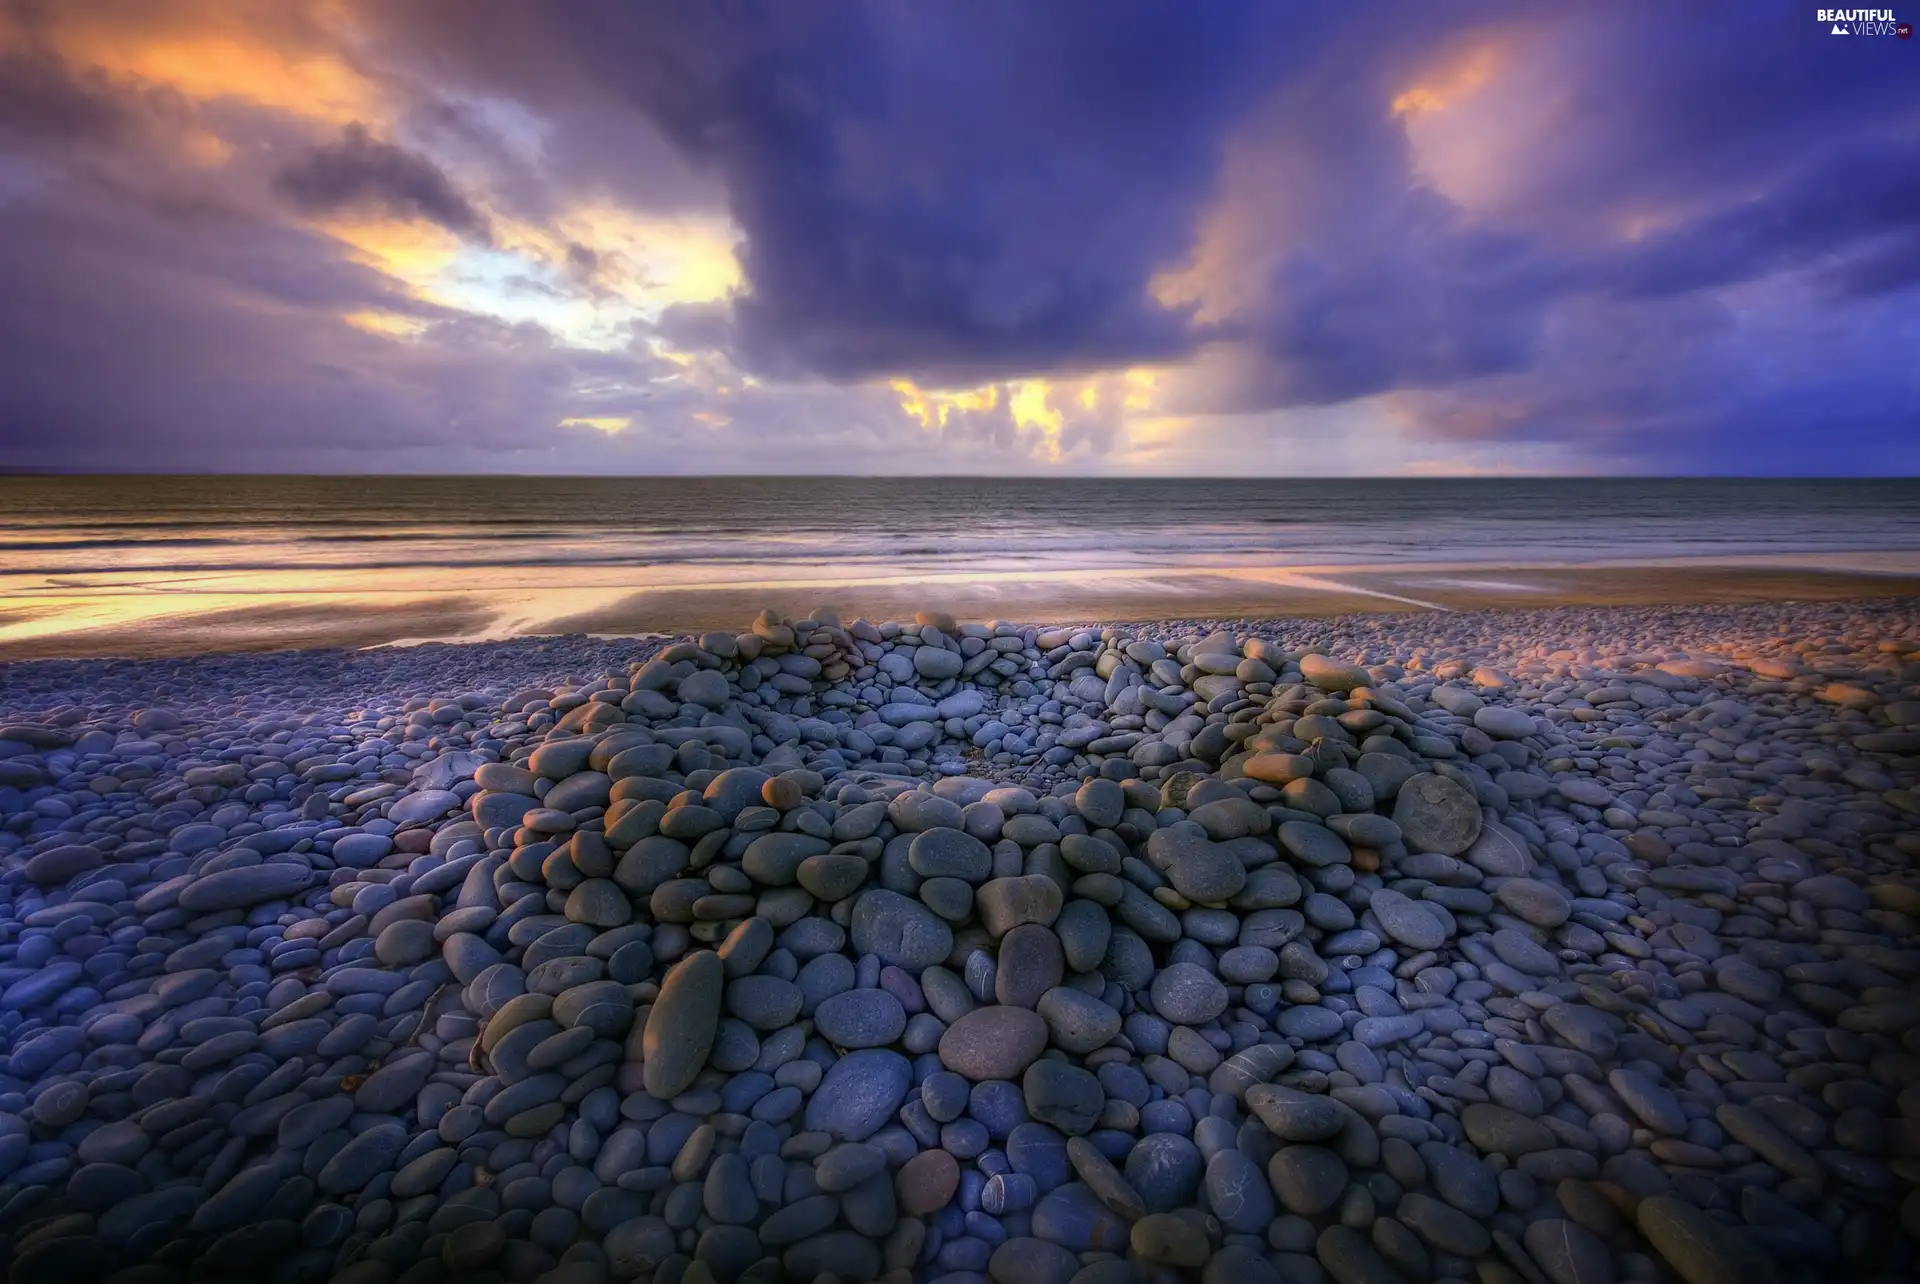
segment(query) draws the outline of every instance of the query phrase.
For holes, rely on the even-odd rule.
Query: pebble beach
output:
[[[763,613],[740,629],[645,640],[572,635],[475,644],[0,665],[0,1260],[9,1283],[68,1282],[886,1284],[1625,1284],[1914,1279],[1920,1262],[1920,601],[1471,611],[1064,626]]]

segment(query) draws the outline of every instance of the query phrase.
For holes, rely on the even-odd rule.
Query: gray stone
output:
[[[984,843],[961,830],[941,827],[925,830],[915,835],[909,847],[908,862],[914,871],[927,878],[942,877],[957,878],[972,883],[985,882],[992,870],[992,855]]]
[[[1097,1078],[1087,1071],[1062,1060],[1047,1058],[1032,1062],[1022,1077],[1023,1096],[1028,1114],[1034,1119],[1070,1136],[1085,1134],[1093,1128],[1105,1103],[1105,1095]]]
[[[1083,1055],[1106,1045],[1120,1032],[1122,1021],[1120,1013],[1097,997],[1071,987],[1055,987],[1041,996],[1036,1010],[1046,1024],[1053,1044],[1073,1054]]]
[[[960,654],[935,646],[920,646],[913,652],[914,669],[922,676],[935,681],[959,676],[965,660]]]
[[[1263,1083],[1249,1086],[1244,1094],[1247,1107],[1276,1136],[1288,1142],[1316,1142],[1335,1137],[1345,1126],[1350,1113],[1333,1099],[1280,1085]]]
[[[1299,664],[1304,680],[1322,690],[1344,694],[1357,687],[1370,686],[1372,681],[1366,670],[1360,666],[1339,661],[1318,653],[1307,653],[1300,658]]]
[[[1533,717],[1523,710],[1507,706],[1487,705],[1471,714],[1475,727],[1496,739],[1517,740],[1535,734],[1537,730]]]
[[[1512,1158],[1555,1148],[1557,1143],[1551,1131],[1537,1120],[1489,1103],[1474,1103],[1465,1107],[1460,1118],[1467,1137],[1481,1152],[1502,1154]]]
[[[839,1141],[863,1141],[885,1126],[904,1102],[912,1081],[912,1066],[902,1055],[882,1049],[861,1049],[835,1060],[809,1101],[804,1118],[807,1130],[823,1132]]]
[[[1170,1021],[1185,1025],[1202,1025],[1219,1016],[1226,1008],[1229,998],[1225,985],[1214,975],[1196,964],[1182,961],[1161,969],[1152,981],[1150,992],[1155,1012]]]
[[[1640,1121],[1652,1130],[1671,1136],[1684,1136],[1687,1130],[1689,1120],[1675,1095],[1645,1074],[1630,1068],[1612,1070],[1607,1077],[1609,1085]]]
[[[1382,929],[1390,939],[1417,950],[1434,950],[1444,944],[1448,936],[1447,925],[1422,905],[1399,892],[1384,888],[1373,893],[1369,904]]]
[[[450,790],[430,789],[414,793],[395,802],[386,815],[396,825],[419,824],[439,818],[463,805],[462,797]]]
[[[1529,1255],[1553,1284],[1612,1284],[1615,1278],[1611,1256],[1604,1242],[1590,1230],[1576,1222],[1563,1218],[1545,1218],[1529,1223],[1523,1235],[1523,1243]]]
[[[1677,1197],[1661,1194],[1640,1200],[1635,1218],[1644,1236],[1687,1284],[1770,1284],[1783,1278],[1772,1257],[1735,1229],[1721,1223]]]
[[[274,860],[257,865],[233,867],[201,876],[180,891],[179,907],[199,915],[223,910],[246,908],[264,902],[296,896],[310,888],[317,879],[314,870],[303,862]]]
[[[1571,904],[1567,896],[1557,887],[1541,881],[1523,878],[1509,878],[1495,893],[1495,899],[1518,918],[1543,929],[1555,928],[1566,922],[1571,914]]]
[[[1456,855],[1468,849],[1480,833],[1482,818],[1478,802],[1472,794],[1451,780],[1433,773],[1421,773],[1408,778],[1399,790],[1391,818],[1402,828],[1405,843],[1413,851]]]
[[[1340,1157],[1331,1150],[1316,1145],[1288,1145],[1278,1151],[1267,1165],[1269,1182],[1282,1207],[1288,1211],[1306,1217],[1316,1217],[1330,1209],[1344,1193],[1348,1178],[1348,1169]]]
[[[891,891],[869,888],[854,901],[850,927],[851,940],[857,953],[877,955],[883,962],[915,974],[946,959],[954,947],[951,928],[923,904]]]
[[[986,1006],[963,1015],[950,1026],[940,1039],[938,1052],[941,1064],[973,1081],[1016,1079],[1037,1059],[1048,1042],[1048,1026],[1036,1012],[1022,1007]]]
[[[644,1084],[649,1095],[666,1101],[686,1091],[704,1066],[712,1048],[720,1016],[725,977],[722,962],[712,950],[701,950],[687,956],[667,973],[648,1018],[643,1040]]]
[[[882,1047],[898,1040],[906,1027],[907,1015],[898,998],[882,989],[855,989],[825,999],[814,1009],[815,1030],[830,1042],[840,1047],[851,1049]]]

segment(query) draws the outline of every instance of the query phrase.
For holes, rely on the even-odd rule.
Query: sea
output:
[[[1700,559],[1817,567],[1920,567],[1920,479],[1190,479],[803,477],[660,478],[229,476],[0,476],[0,639],[282,600],[372,601],[419,593],[627,592],[831,582],[912,582],[1231,569],[1618,565]]]

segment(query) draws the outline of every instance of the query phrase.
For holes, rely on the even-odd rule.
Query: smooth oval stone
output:
[[[912,1082],[912,1066],[902,1055],[883,1049],[861,1049],[834,1061],[807,1104],[805,1125],[808,1131],[823,1132],[840,1141],[863,1141],[889,1122],[904,1101]]]
[[[648,1019],[643,1038],[643,1081],[648,1094],[660,1100],[671,1100],[687,1090],[704,1066],[711,1051],[719,1022],[725,974],[720,958],[711,950],[702,950],[689,955],[667,973]]]
[[[388,1170],[407,1143],[408,1135],[399,1125],[382,1124],[359,1134],[346,1143],[322,1168],[315,1180],[319,1189],[328,1194],[346,1194],[359,1191],[378,1175]]]
[[[1352,857],[1346,842],[1336,833],[1322,825],[1313,822],[1292,820],[1282,823],[1278,833],[1278,839],[1283,849],[1300,864],[1315,868],[1350,864]]]
[[[820,901],[833,902],[842,900],[856,892],[866,882],[870,869],[867,861],[858,855],[849,853],[828,853],[808,857],[797,867],[796,878],[800,886]]]
[[[1057,938],[1047,929],[1037,924],[1021,924],[1003,937],[997,950],[994,993],[999,1002],[1005,1005],[1034,1008],[1043,994],[1063,981],[1065,970],[1064,956]]]
[[[62,883],[75,876],[99,867],[104,863],[104,856],[96,847],[82,844],[66,844],[38,853],[26,862],[25,872],[29,880],[42,886],[52,886]]]
[[[461,806],[463,801],[458,794],[446,789],[424,789],[394,802],[386,816],[397,826],[417,824],[436,819]]]
[[[1090,1072],[1061,1060],[1048,1058],[1034,1061],[1025,1071],[1022,1081],[1023,1096],[1029,1116],[1070,1136],[1082,1135],[1090,1131],[1098,1119],[1105,1104],[1105,1094],[1097,1078]]]
[[[1657,1195],[1641,1200],[1636,1210],[1636,1221],[1649,1242],[1688,1284],[1771,1284],[1783,1277],[1771,1257],[1743,1234],[1672,1195]]]
[[[1100,999],[1076,988],[1061,986],[1049,990],[1041,996],[1035,1010],[1046,1024],[1052,1044],[1070,1053],[1084,1054],[1105,1046],[1121,1031],[1122,1015]]]
[[[938,827],[922,831],[914,836],[908,850],[908,864],[915,872],[926,878],[943,877],[957,878],[972,883],[985,882],[992,870],[993,858],[985,842],[956,828]]]
[[[792,1279],[815,1280],[824,1275],[847,1281],[878,1279],[882,1253],[873,1238],[848,1229],[816,1235],[793,1244],[781,1254],[781,1264]]]
[[[1119,1254],[1125,1251],[1129,1241],[1129,1221],[1103,1205],[1086,1185],[1072,1181],[1046,1193],[1032,1211],[1031,1227],[1035,1236],[1075,1253],[1094,1251]]]
[[[942,1150],[927,1150],[920,1153],[901,1167],[894,1180],[895,1193],[901,1212],[910,1217],[925,1217],[948,1205],[957,1191],[961,1176],[959,1166],[953,1156]]]
[[[1204,1177],[1208,1205],[1229,1231],[1252,1234],[1264,1234],[1274,1217],[1275,1203],[1270,1185],[1253,1161],[1238,1149],[1228,1148],[1217,1152],[1207,1161]]]
[[[1333,1206],[1345,1191],[1348,1175],[1346,1164],[1332,1151],[1316,1145],[1288,1145],[1274,1155],[1268,1166],[1269,1182],[1281,1205],[1291,1212],[1307,1217],[1317,1216]]]
[[[1370,902],[1371,909],[1389,939],[1417,950],[1434,950],[1445,944],[1448,936],[1447,928],[1438,916],[1430,912],[1420,903],[1397,891],[1381,888],[1373,893]]]
[[[1187,1137],[1168,1133],[1156,1133],[1143,1138],[1128,1151],[1123,1171],[1125,1178],[1150,1212],[1167,1212],[1190,1205],[1200,1184],[1205,1164],[1199,1150]]]
[[[1020,1076],[1047,1046],[1048,1028],[1040,1016],[1030,1009],[998,1005],[979,1008],[958,1018],[941,1037],[938,1052],[941,1064],[973,1081],[1012,1080]]]
[[[632,999],[625,985],[611,979],[589,982],[570,988],[556,998],[552,1007],[552,1017],[559,1025],[568,1029],[584,1028],[598,1035],[609,1036],[623,1034],[629,1026],[633,1009]]]
[[[765,887],[780,887],[795,884],[801,864],[810,857],[827,854],[831,846],[825,839],[802,833],[775,832],[761,835],[746,848],[741,858],[741,867],[756,884]]]
[[[776,976],[764,975],[750,975],[728,982],[725,992],[725,1001],[728,1012],[759,1031],[769,1032],[789,1026],[801,1013],[807,999],[800,986]]]
[[[919,902],[885,889],[868,889],[854,901],[850,924],[851,941],[857,953],[878,955],[881,962],[915,974],[946,959],[953,949],[953,934],[948,924]]]
[[[1587,1228],[1572,1220],[1563,1218],[1544,1218],[1528,1224],[1523,1235],[1523,1242],[1529,1255],[1553,1284],[1612,1284],[1615,1277],[1611,1255],[1604,1241]]]
[[[1468,1139],[1482,1152],[1503,1154],[1514,1158],[1539,1151],[1553,1149],[1557,1144],[1551,1131],[1537,1120],[1491,1103],[1473,1103],[1462,1110],[1461,1121]]]
[[[105,1124],[87,1135],[76,1148],[74,1154],[81,1164],[107,1163],[132,1166],[152,1147],[152,1141],[136,1122],[121,1120]]]
[[[181,908],[197,914],[244,908],[267,901],[285,899],[303,892],[313,885],[316,875],[311,866],[295,861],[269,861],[258,865],[235,867],[203,875],[181,890],[178,903]]]
[[[1438,1251],[1470,1259],[1486,1253],[1492,1244],[1490,1235],[1480,1222],[1442,1202],[1420,1192],[1406,1192],[1395,1210],[1395,1217]]]
[[[834,1147],[814,1163],[814,1180],[821,1190],[830,1193],[839,1193],[853,1188],[886,1168],[886,1152],[877,1146],[856,1141]]]
[[[837,1046],[850,1049],[886,1046],[898,1040],[906,1027],[906,1011],[897,998],[882,989],[854,989],[825,999],[814,1010],[815,1031]]]
[[[837,1221],[840,1205],[839,1200],[829,1194],[819,1194],[802,1198],[788,1204],[769,1215],[759,1226],[759,1236],[762,1243],[774,1247],[780,1247],[817,1234],[831,1226]]]
[[[1227,988],[1210,972],[1194,963],[1182,961],[1174,963],[1163,969],[1154,977],[1150,989],[1155,1012],[1169,1021],[1184,1025],[1200,1025],[1212,1020],[1225,1011],[1228,1001]]]
[[[146,1179],[132,1168],[112,1163],[93,1163],[78,1168],[68,1180],[66,1193],[69,1200],[83,1208],[93,1211],[102,1211],[143,1193],[147,1187]]]
[[[1134,1224],[1130,1233],[1130,1245],[1141,1258],[1158,1265],[1192,1271],[1205,1264],[1211,1248],[1205,1231],[1187,1219],[1164,1212],[1153,1212]]]
[[[1319,653],[1310,652],[1300,657],[1298,663],[1305,681],[1325,691],[1344,694],[1358,687],[1371,685],[1372,680],[1366,669],[1358,665],[1342,662]]]
[[[1060,885],[1052,878],[1041,874],[991,879],[979,888],[975,896],[975,905],[982,923],[991,935],[1000,937],[1025,924],[1052,925],[1061,914],[1063,901]]]
[[[569,921],[601,928],[619,927],[631,921],[633,914],[633,905],[625,890],[609,878],[591,878],[582,882],[569,893],[564,912]]]
[[[1401,827],[1407,847],[1413,851],[1457,855],[1471,846],[1480,833],[1482,817],[1478,801],[1471,793],[1450,779],[1431,772],[1422,772],[1407,779],[1398,792],[1391,818]]]
[[[1496,739],[1518,740],[1536,734],[1537,729],[1533,717],[1524,710],[1508,706],[1486,705],[1473,712],[1471,716],[1475,727]]]
[[[1258,1083],[1245,1090],[1246,1105],[1274,1135],[1288,1142],[1302,1143],[1326,1140],[1340,1134],[1350,1116],[1347,1110],[1331,1098],[1276,1084]]]
[[[1468,1151],[1438,1142],[1428,1142],[1419,1146],[1418,1154],[1427,1171],[1435,1193],[1455,1208],[1482,1220],[1490,1218],[1498,1208],[1500,1198],[1496,1174],[1483,1160]]]

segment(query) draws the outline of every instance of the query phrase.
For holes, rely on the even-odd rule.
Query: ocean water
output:
[[[0,577],[179,576],[440,570],[560,572],[570,568],[657,568],[676,581],[720,581],[787,564],[1019,571],[1205,564],[1347,565],[1407,562],[1562,562],[1920,549],[1920,480],[1800,481],[1721,479],[1170,480],[923,478],[643,478],[13,477],[0,479]]]
[[[1687,558],[1780,560],[1811,566],[1857,554],[1920,554],[1920,481],[1685,479],[1300,479],[682,478],[0,477],[0,637],[287,599],[381,600],[405,594],[647,590],[816,583],[1015,578],[1247,568],[1397,568],[1422,565],[1565,566]]]

